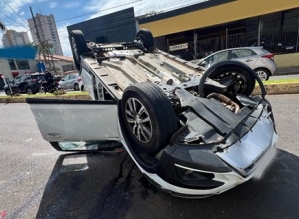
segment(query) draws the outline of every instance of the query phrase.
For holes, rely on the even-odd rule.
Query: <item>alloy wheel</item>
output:
[[[28,95],[33,94],[33,92],[31,88],[27,88],[27,93]]]
[[[265,80],[267,80],[268,76],[266,72],[262,70],[259,70],[255,72],[257,73],[257,74],[262,81]]]
[[[137,139],[141,142],[143,143],[147,143],[151,141],[153,133],[152,126],[152,122],[148,112],[142,103],[135,98],[129,98],[126,103],[125,108],[126,119],[132,132]]]

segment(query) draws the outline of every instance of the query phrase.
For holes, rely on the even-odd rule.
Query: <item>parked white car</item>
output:
[[[229,60],[234,60],[242,62],[247,65],[255,71],[262,80],[268,80],[270,76],[275,75],[277,66],[274,60],[274,55],[261,47],[241,47],[239,48],[234,48],[222,50],[214,53],[200,60],[195,61],[191,61],[192,63],[197,65],[203,68],[203,70],[207,70],[211,66],[219,62]]]
[[[80,78],[79,74],[69,74],[67,75],[59,81],[59,83],[63,89],[73,89],[77,91],[79,91],[81,88],[83,84],[82,83],[81,76]]]

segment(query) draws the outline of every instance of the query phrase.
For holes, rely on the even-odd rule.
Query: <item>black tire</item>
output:
[[[5,89],[5,93],[8,97],[9,95],[10,97],[11,93],[9,89]]]
[[[236,81],[236,83],[228,87],[228,91],[232,93],[238,93],[246,95],[250,95],[253,91],[255,86],[255,78],[250,71],[251,71],[255,74],[253,70],[241,63],[236,63],[238,64],[219,65],[215,64],[217,65],[211,67],[206,71],[208,72],[211,68],[211,72],[208,77],[211,79],[215,79],[219,81],[221,84],[221,80],[228,78],[234,78]]]
[[[69,37],[70,42],[74,60],[75,62],[75,64],[78,70],[80,70],[81,59],[81,55],[89,51],[84,34],[79,30],[72,30]]]
[[[82,85],[80,89],[82,90],[80,91],[84,91],[84,85]]]
[[[263,82],[265,79],[265,81],[269,79],[270,75],[270,71],[268,69],[262,68],[259,68],[255,69],[256,74],[260,77],[260,78]]]
[[[177,122],[176,115],[169,99],[159,86],[155,84],[144,82],[146,83],[140,83],[127,87],[124,92],[121,103],[121,111],[126,129],[128,133],[128,137],[133,141],[132,148],[140,149],[147,153],[154,154],[156,153],[169,144],[170,139],[172,135],[177,129]],[[136,108],[135,113],[131,113],[130,106],[135,100]],[[139,139],[133,132],[134,125],[136,129],[140,128],[139,135]],[[138,115],[136,111],[140,112],[141,106],[144,106],[144,111]],[[145,120],[149,117],[149,122]],[[151,136],[147,134],[151,132]],[[133,117],[132,114],[135,114]]]
[[[80,89],[78,84],[76,84],[78,83],[74,84],[74,89],[75,91],[79,91]]]
[[[141,41],[141,44],[142,42],[144,48],[146,48],[149,52],[150,50],[150,49],[154,47],[154,39],[152,34],[150,30],[146,29],[141,29],[137,32],[136,37],[136,39],[140,41]]]

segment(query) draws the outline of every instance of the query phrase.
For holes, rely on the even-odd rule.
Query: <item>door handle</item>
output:
[[[249,62],[254,60],[248,59],[247,58],[246,62]]]

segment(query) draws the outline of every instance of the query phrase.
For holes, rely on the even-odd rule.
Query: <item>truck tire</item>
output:
[[[154,47],[154,39],[152,34],[150,30],[146,29],[141,29],[137,32],[136,37],[136,39],[140,41],[143,45],[143,47],[147,49],[149,52],[150,50],[150,49]]]
[[[177,120],[176,115],[170,101],[166,95],[158,85],[146,82],[132,85],[126,88],[123,95],[121,103],[121,111],[124,122],[129,138],[133,143],[132,145],[133,149],[139,149],[150,154],[155,154],[163,148],[167,146],[172,135],[177,129]]]
[[[70,42],[74,60],[75,62],[75,64],[78,70],[80,71],[81,57],[82,54],[88,52],[89,52],[88,46],[87,45],[86,40],[82,31],[78,30],[72,30],[69,37]]]

